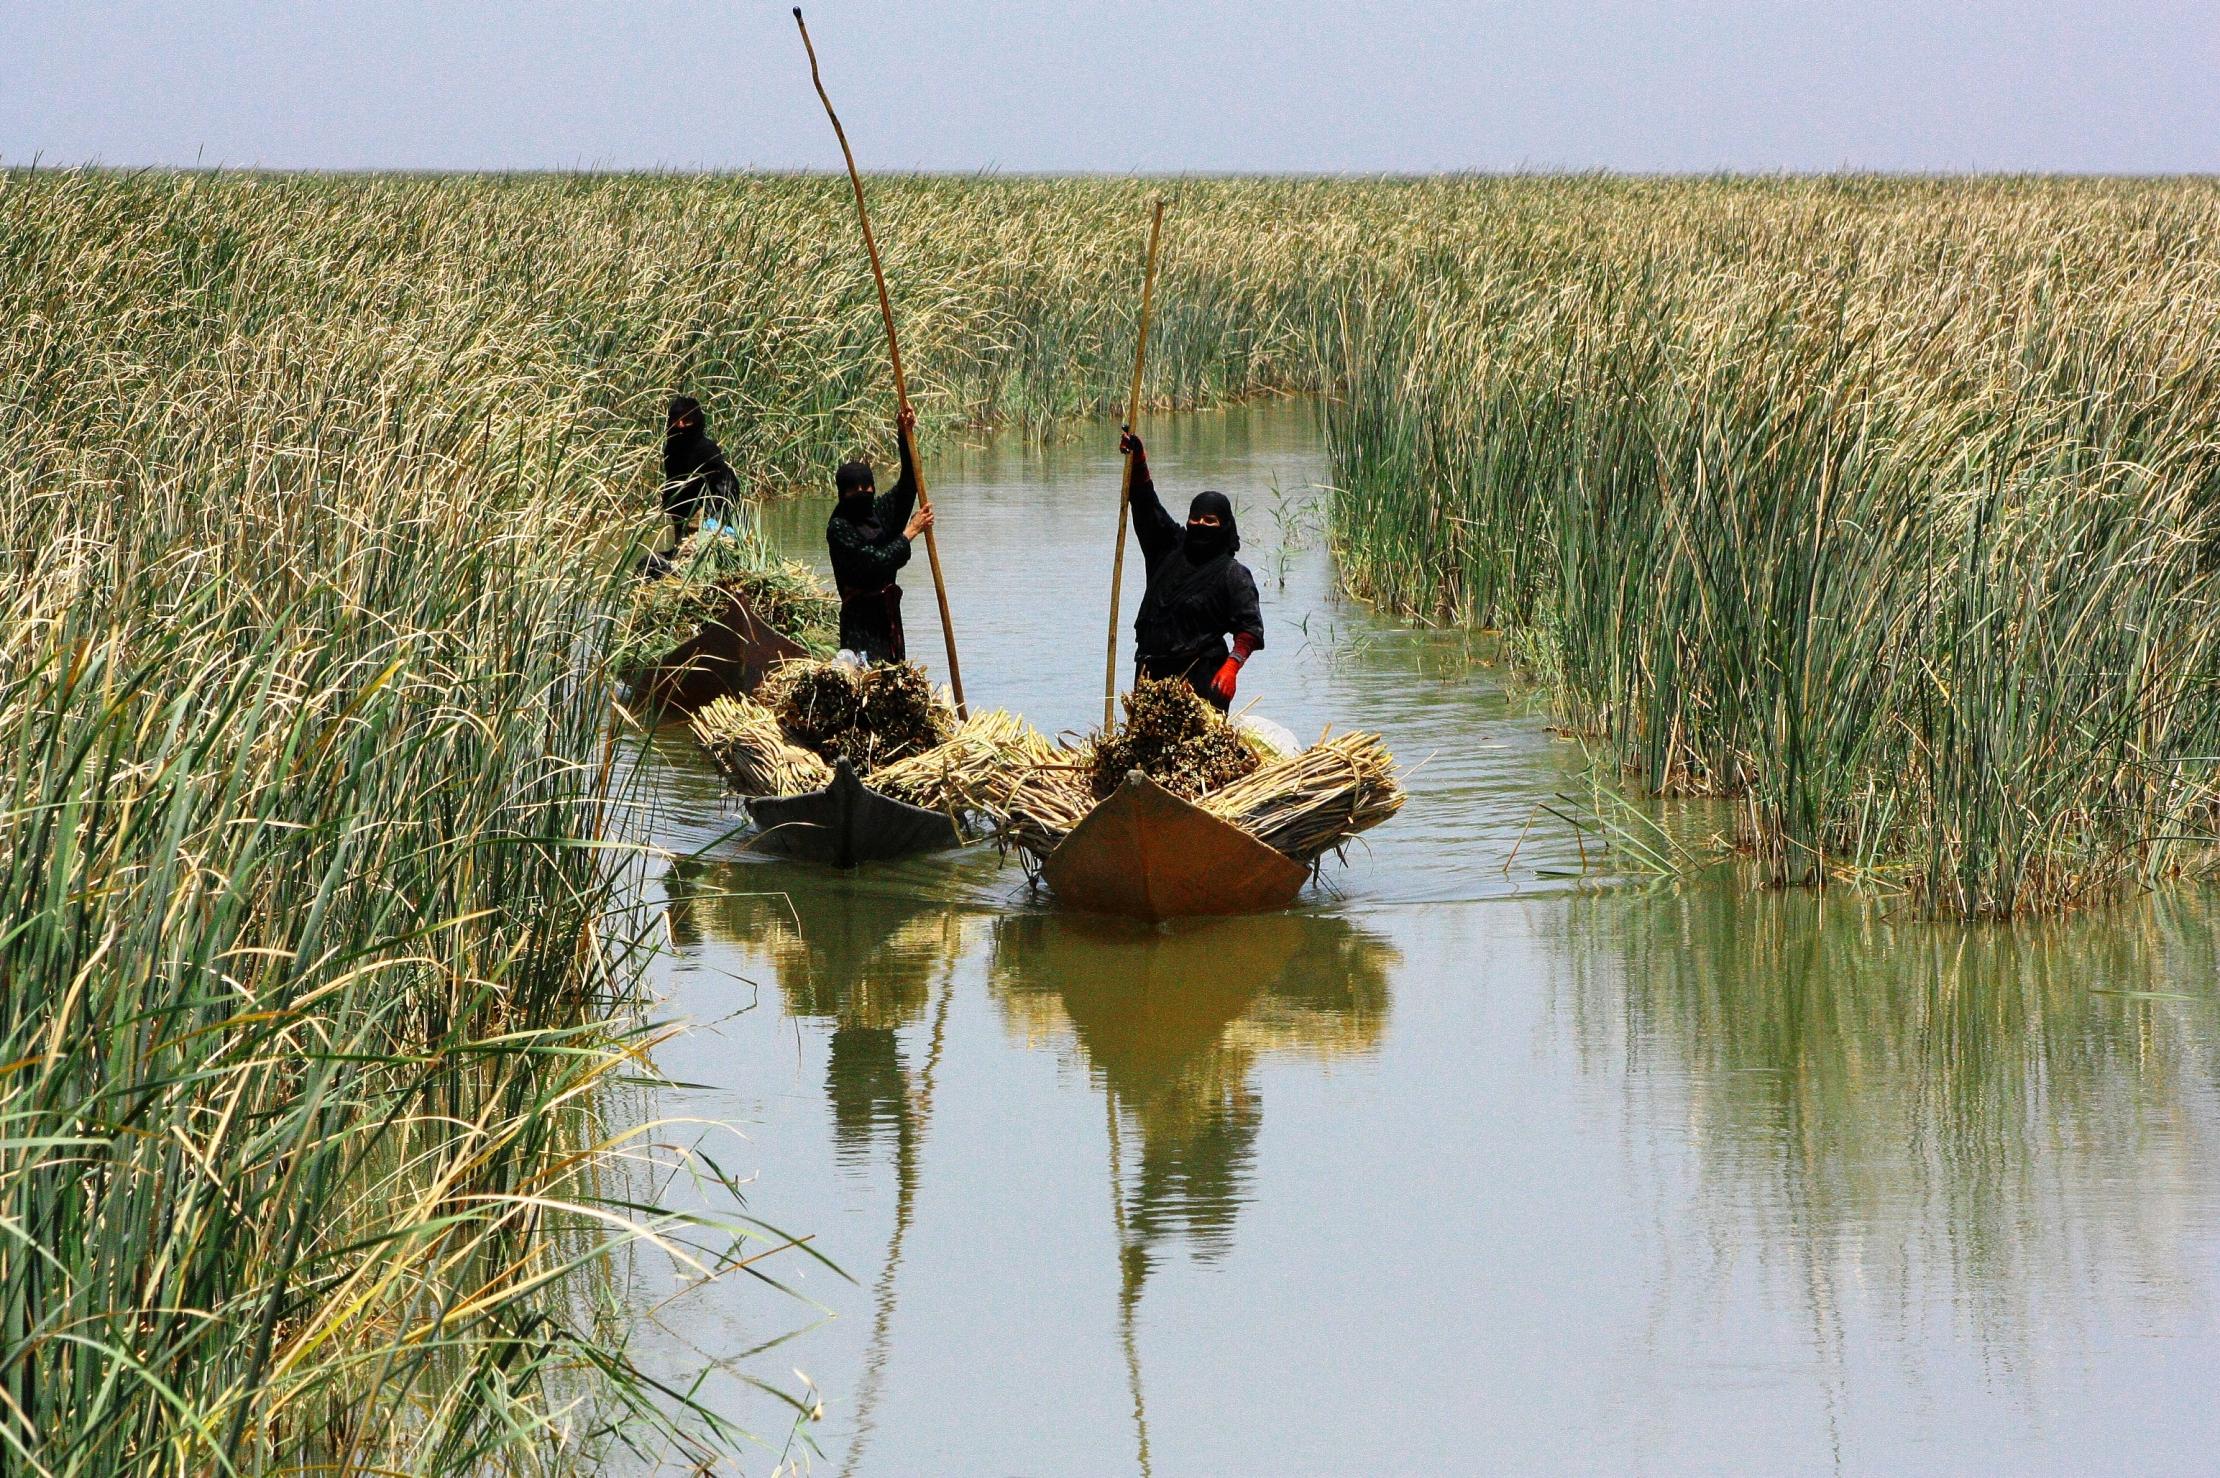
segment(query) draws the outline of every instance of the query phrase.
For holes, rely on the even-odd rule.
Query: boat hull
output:
[[[719,611],[700,625],[694,636],[654,664],[629,676],[628,685],[643,704],[668,716],[686,717],[720,697],[753,693],[770,669],[782,662],[808,656],[806,649],[764,621],[742,594],[725,590]]]
[[[790,797],[754,797],[745,802],[759,830],[751,843],[757,851],[842,868],[959,846],[965,840],[949,816],[892,799],[864,786],[846,760],[836,762],[832,782],[823,789]]]
[[[1154,921],[1191,916],[1218,916],[1274,911],[1292,904],[1309,878],[1310,870],[1263,844],[1249,834],[1169,792],[1137,770],[1113,794],[1090,811],[1041,865],[1041,876],[1061,902],[1084,911]]]

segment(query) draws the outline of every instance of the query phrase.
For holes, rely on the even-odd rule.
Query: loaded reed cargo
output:
[[[1094,800],[1106,799],[1131,771],[1142,770],[1176,796],[1192,800],[1254,772],[1264,760],[1259,745],[1204,702],[1184,680],[1140,680],[1124,700],[1125,722],[1095,739],[1088,748],[1087,781]]]
[[[1138,770],[1165,790],[1239,829],[1296,863],[1311,865],[1399,811],[1405,799],[1392,756],[1376,734],[1350,733],[1324,738],[1309,748],[1284,756],[1215,712],[1181,680],[1141,680],[1123,700],[1125,723],[1097,737],[1067,765],[1037,767],[1014,786],[1002,824],[1006,834],[1036,863],[1049,857],[1088,814]]]
[[[920,667],[904,663],[858,668],[839,661],[800,661],[785,663],[768,674],[755,698],[771,711],[789,741],[829,763],[844,758],[861,774],[932,748],[946,740],[954,727],[954,713],[937,695]]]
[[[1036,866],[1054,853],[1086,817],[1138,773],[1294,862],[1309,867],[1399,810],[1405,800],[1393,758],[1377,735],[1338,734],[1284,755],[1210,709],[1182,681],[1142,682],[1124,700],[1125,722],[1077,747],[1057,747],[1015,714],[993,710],[957,724],[915,667],[897,665],[862,670],[826,663],[792,663],[771,674],[757,700],[727,697],[705,707],[692,720],[697,739],[736,791],[754,797],[794,796],[820,790],[832,779],[829,760],[847,758],[870,789],[904,803],[981,822]]]
[[[770,663],[804,657],[830,657],[837,643],[838,601],[803,563],[776,558],[758,536],[721,533],[693,534],[662,560],[667,572],[638,582],[619,618],[611,649],[611,664],[638,696],[688,713],[723,693],[749,690]]]
[[[1018,779],[1035,766],[1055,763],[1059,751],[1022,719],[997,709],[961,722],[914,664],[892,664],[860,669],[839,662],[792,662],[772,671],[754,698],[726,697],[706,706],[692,719],[693,733],[735,791],[746,796],[791,796],[822,788],[831,779],[831,762],[845,757],[870,788],[906,803],[950,814],[1000,818]]]

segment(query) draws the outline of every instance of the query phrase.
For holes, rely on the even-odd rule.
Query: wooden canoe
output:
[[[742,594],[725,590],[719,610],[701,624],[694,635],[656,663],[627,676],[636,701],[669,715],[689,716],[718,697],[753,693],[768,671],[781,662],[809,655],[801,645],[766,623]]]
[[[745,802],[760,832],[752,843],[758,851],[843,868],[961,845],[964,838],[948,815],[898,801],[865,787],[845,759],[836,761],[832,783],[820,790],[787,797],[752,797]]]
[[[1309,878],[1311,872],[1233,825],[1168,792],[1141,771],[1133,771],[1122,786],[1088,813],[1041,865],[1041,876],[1060,900],[1078,909],[1157,922],[1176,917],[1227,915],[1274,911],[1291,905]]]

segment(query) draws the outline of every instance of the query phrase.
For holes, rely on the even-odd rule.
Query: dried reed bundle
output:
[[[1026,771],[1012,788],[1001,825],[1003,834],[1035,859],[1046,858],[1096,805],[1083,774],[1073,767],[1045,766]]]
[[[755,694],[757,701],[774,715],[789,742],[809,750],[828,761],[839,753],[838,739],[854,724],[861,707],[860,672],[842,663],[798,660],[780,664],[769,672]]]
[[[777,717],[768,708],[752,699],[722,696],[706,705],[689,720],[694,735],[735,791],[750,796],[789,796],[824,788],[832,779],[831,767],[816,754],[787,742]]]
[[[1236,729],[1200,698],[1183,679],[1140,680],[1123,699],[1126,720],[1115,729],[1097,737],[1088,756],[1090,789],[1097,800],[1107,798],[1132,770],[1142,770],[1171,793],[1191,800],[1254,771],[1262,761],[1259,753]]]
[[[827,761],[846,757],[860,774],[934,747],[950,735],[953,713],[932,687],[921,669],[911,664],[885,664],[861,670],[838,662],[798,660],[782,664],[768,674],[756,697],[775,714],[789,740]]]
[[[998,825],[1007,820],[1011,793],[1033,768],[1055,762],[1060,752],[1026,721],[1004,709],[974,714],[945,742],[876,770],[868,778],[872,788],[901,801],[954,814],[977,814]]]
[[[1352,733],[1328,738],[1302,752],[1264,765],[1248,776],[1202,797],[1198,805],[1298,862],[1310,863],[1396,813],[1407,798],[1395,775],[1394,759],[1376,734]]]
[[[920,667],[907,663],[874,666],[861,674],[859,711],[853,724],[840,741],[841,751],[862,774],[938,746],[950,736],[954,723],[953,711],[934,689]]]

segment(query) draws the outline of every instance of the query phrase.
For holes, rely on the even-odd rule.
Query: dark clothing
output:
[[[900,438],[901,476],[892,490],[874,497],[858,494],[840,499],[827,525],[827,539],[835,583],[841,599],[840,645],[873,661],[902,661],[906,655],[900,612],[901,591],[895,576],[911,557],[911,541],[902,533],[911,515],[916,494],[913,464],[907,438]]]
[[[1143,454],[1134,455],[1130,499],[1134,530],[1144,558],[1148,584],[1134,623],[1138,671],[1146,677],[1184,676],[1200,695],[1223,710],[1228,704],[1212,690],[1211,681],[1230,654],[1226,637],[1246,633],[1254,650],[1264,647],[1260,602],[1252,573],[1234,558],[1240,542],[1230,503],[1220,493],[1208,492],[1196,496],[1189,514],[1215,513],[1223,522],[1219,530],[1192,529],[1167,513],[1158,497]]]
[[[663,465],[662,507],[682,539],[705,513],[729,525],[739,494],[738,480],[717,443],[704,432],[697,406],[691,411],[691,423],[683,428],[667,429]]]

